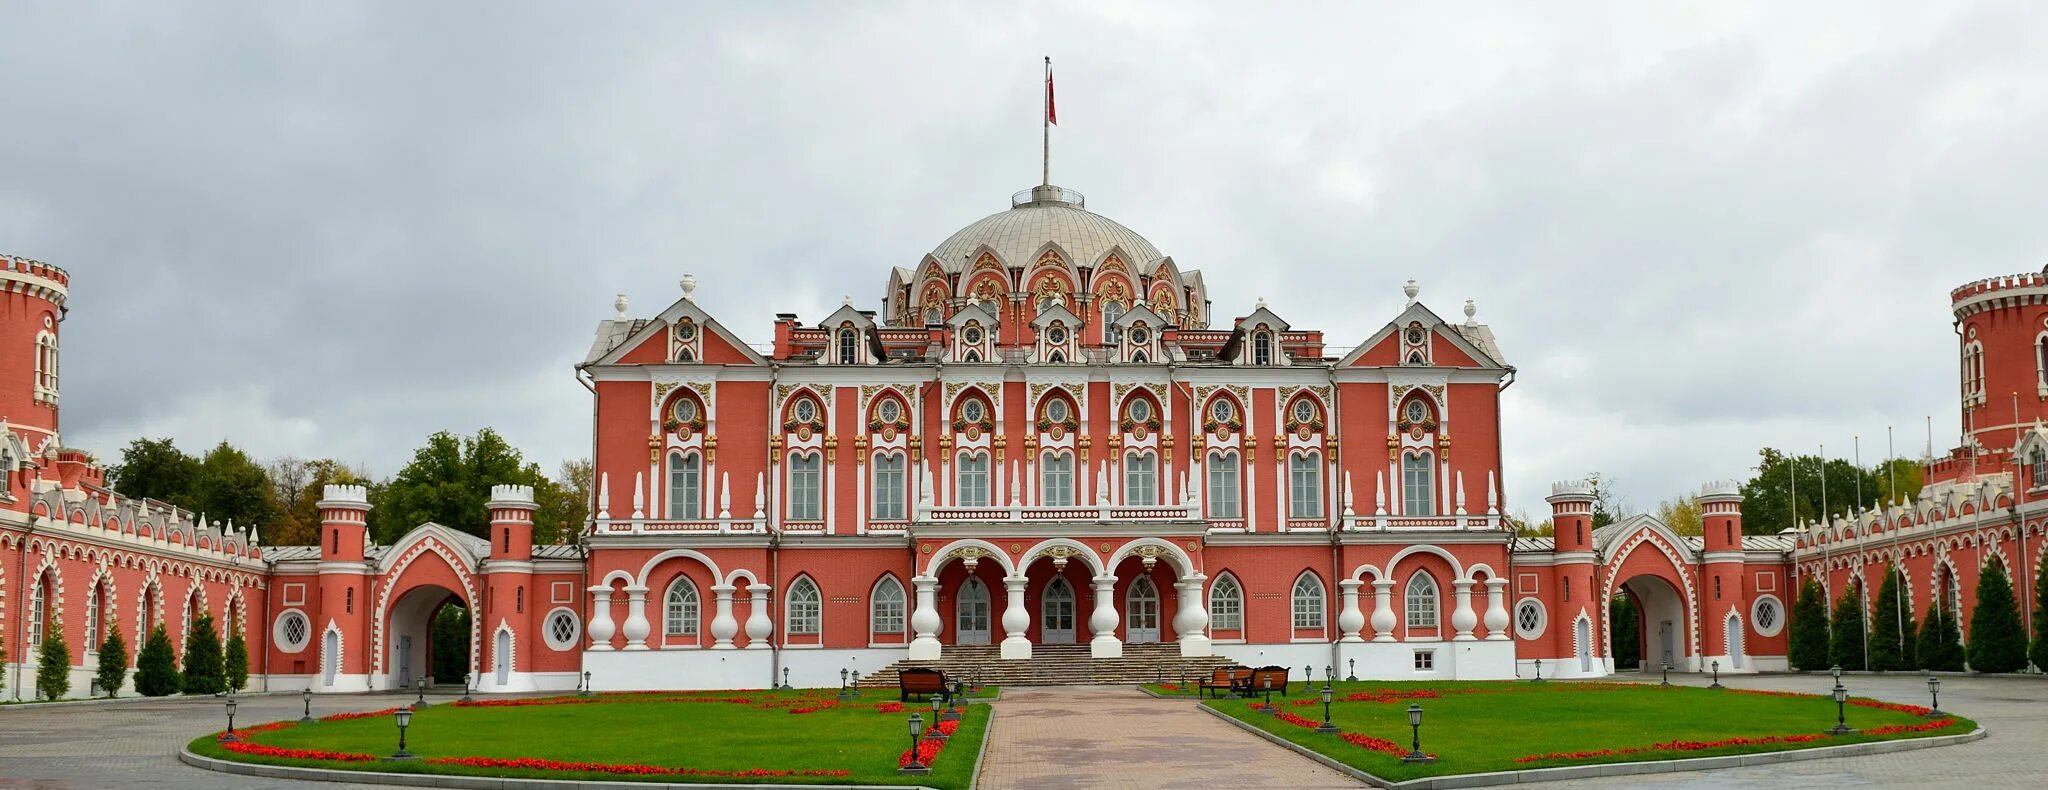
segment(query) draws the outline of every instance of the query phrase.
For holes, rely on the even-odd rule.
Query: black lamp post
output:
[[[1838,721],[1836,726],[1828,730],[1828,734],[1837,736],[1857,733],[1856,729],[1847,727],[1845,720],[1845,704],[1848,697],[1847,692],[1838,678],[1832,690],[1832,696],[1838,707]]]
[[[899,768],[899,775],[921,775],[930,773],[930,768],[922,764],[919,757],[919,746],[924,733],[922,716],[913,713],[908,720],[911,741],[910,760],[908,764]]]
[[[583,687],[578,696],[583,696],[587,697],[592,695],[591,682],[591,672],[586,670],[582,674],[582,681]]]
[[[1402,758],[1403,763],[1433,763],[1435,758],[1421,751],[1419,743],[1419,728],[1422,720],[1423,710],[1419,704],[1412,704],[1406,709],[1412,732],[1411,752]]]
[[[1304,665],[1304,680],[1305,684],[1310,684],[1313,680],[1313,669],[1312,665]]]
[[[861,673],[857,670],[853,670],[852,674],[852,683],[853,687],[852,692],[854,696],[858,696],[858,686],[861,681]]]
[[[1718,660],[1713,660],[1711,664],[1713,671],[1713,681],[1710,688],[1719,689],[1725,688],[1719,683],[1718,676],[1718,670],[1719,664]]]
[[[946,740],[948,736],[936,726],[943,720],[942,709],[942,702],[939,695],[933,695],[928,698],[932,713],[932,728],[927,737],[935,740]]]
[[[428,703],[424,699],[424,693],[427,686],[427,682],[425,677],[421,677],[416,681],[417,697],[416,701],[412,707],[416,709],[428,706]]]
[[[225,705],[228,723],[226,732],[219,740],[223,742],[236,742],[241,740],[235,733],[234,720],[237,704],[236,698],[230,696],[225,700]]]
[[[310,688],[306,689],[302,689],[302,701],[304,710],[300,723],[312,723],[316,721],[310,714],[310,702],[312,695]]]
[[[1163,684],[1163,667],[1155,666],[1155,678],[1154,685],[1158,685]]]
[[[1355,657],[1348,660],[1349,670],[1347,678],[1348,682],[1357,682],[1355,665],[1356,661]]]
[[[1334,665],[1326,665],[1325,670],[1325,680],[1327,685],[1335,682]]]
[[[1543,681],[1542,670],[1542,658],[1537,658],[1534,662],[1535,673],[1532,682],[1539,683]]]
[[[935,721],[959,721],[962,717],[958,700],[964,684],[959,680],[953,679],[948,681],[947,708],[939,717]]]
[[[1331,721],[1331,706],[1333,698],[1333,688],[1326,682],[1320,693],[1322,703],[1324,710],[1324,717],[1321,725],[1314,730],[1319,733],[1333,734],[1339,731]]]
[[[1272,690],[1271,675],[1267,674],[1262,677],[1262,682],[1264,689],[1264,702],[1260,712],[1270,715],[1277,713],[1277,708],[1271,704],[1271,694]]]
[[[783,680],[781,687],[784,690],[790,690],[792,687],[789,680],[790,672],[790,668],[786,666],[782,670]]]
[[[399,733],[398,751],[385,760],[409,760],[416,759],[416,755],[409,753],[406,747],[406,732],[410,724],[413,713],[410,707],[399,707],[394,714]]]
[[[1939,708],[1938,695],[1941,683],[1940,679],[1932,675],[1930,670],[1926,679],[1927,686],[1931,696],[1932,708],[1926,713],[1922,715],[1927,718],[1937,718],[1947,716]]]
[[[848,685],[849,669],[842,668],[840,673],[841,677],[841,687],[838,695],[838,699],[843,700],[851,699],[853,695]]]
[[[1660,685],[1667,687],[1671,685],[1668,679],[1668,674],[1671,668],[1669,663],[1661,663],[1662,675],[1662,680]]]
[[[460,701],[463,703],[472,703],[474,701],[471,695],[474,673],[465,672],[463,676],[464,684],[464,694]]]

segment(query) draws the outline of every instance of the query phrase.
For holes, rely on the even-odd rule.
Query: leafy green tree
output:
[[[277,513],[272,484],[264,467],[253,461],[247,454],[223,441],[208,452],[200,462],[194,485],[194,509],[205,514],[209,520],[234,523],[239,527],[255,526],[267,530]]]
[[[2048,562],[2042,562],[2037,570],[2034,591],[2036,599],[2033,609],[2033,630],[2035,638],[2031,646],[2030,657],[2035,668],[2048,671]]]
[[[432,643],[433,651],[431,672],[437,683],[459,681],[463,674],[467,673],[470,651],[471,621],[468,609],[452,603],[438,610],[432,626]]]
[[[5,646],[4,634],[0,634],[0,666],[4,666],[7,662],[7,656]],[[5,673],[0,671],[0,690],[5,688]]]
[[[535,517],[536,523],[534,539],[537,544],[553,544],[574,542],[593,514],[593,486],[594,468],[588,457],[563,461],[559,468],[552,487],[536,488],[536,497],[539,508]]]
[[[1744,531],[1750,534],[1773,534],[1793,526],[1795,507],[1798,521],[1814,520],[1822,512],[1838,517],[1857,507],[1869,508],[1879,501],[1884,490],[1870,470],[1861,469],[1844,459],[1830,459],[1824,464],[1826,481],[1824,508],[1822,485],[1823,463],[1817,455],[1789,456],[1773,448],[1761,448],[1757,474],[1743,484],[1741,491],[1744,497],[1741,509]],[[1899,488],[1904,489],[1907,481],[1899,479]],[[1792,497],[1796,487],[1797,501]]]
[[[226,644],[224,663],[225,679],[228,690],[238,692],[244,689],[247,683],[249,672],[249,656],[247,644],[240,630],[235,628],[231,633]]]
[[[68,646],[64,638],[61,621],[52,621],[40,646],[36,678],[38,694],[52,701],[60,698],[70,690],[70,655]]]
[[[1595,472],[1587,475],[1586,479],[1592,488],[1594,498],[1591,528],[1598,529],[1630,515],[1630,504],[1616,492],[1616,481],[1610,476]]]
[[[273,524],[268,526],[262,537],[269,545],[317,545],[319,536],[319,514],[317,506],[327,485],[366,484],[370,482],[366,473],[333,459],[306,460],[290,456],[282,456],[271,461],[266,468],[280,512]]]
[[[120,462],[108,470],[109,485],[116,491],[131,498],[151,498],[189,509],[196,505],[194,493],[201,462],[176,447],[170,438],[155,439],[139,438],[131,441],[122,452]]]
[[[2025,668],[2027,647],[2012,586],[2000,561],[1985,562],[1976,589],[1976,602],[1970,621],[1970,639],[1965,654],[1971,670],[1982,673],[2016,672]]]
[[[1878,501],[1893,503],[1909,502],[1916,499],[1923,486],[1923,468],[1918,460],[1904,458],[1897,458],[1879,462],[1871,470],[1872,479],[1878,486]]]
[[[214,694],[225,690],[225,670],[221,643],[210,614],[201,613],[194,622],[186,639],[181,687],[186,694]]]
[[[1889,566],[1871,613],[1868,660],[1870,669],[1880,671],[1900,671],[1913,669],[1912,631],[1911,621],[1905,618],[1901,593],[1901,578],[1896,566]]]
[[[1809,577],[1804,580],[1797,597],[1791,617],[1788,656],[1790,664],[1796,669],[1810,671],[1829,668],[1829,620],[1823,591],[1815,578]]]
[[[1609,615],[1610,637],[1616,669],[1637,669],[1640,665],[1640,617],[1632,597],[1624,594],[1617,594],[1611,602]]]
[[[98,648],[98,664],[95,676],[96,683],[106,694],[108,698],[116,697],[125,680],[129,656],[118,625],[110,624],[107,630],[107,635]]]
[[[1869,668],[1867,657],[1865,652],[1867,635],[1862,602],[1862,584],[1852,580],[1843,595],[1838,601],[1833,612],[1829,656],[1831,663],[1846,670],[1864,670]]]
[[[388,544],[422,523],[432,522],[482,537],[488,537],[488,514],[485,508],[492,485],[521,484],[534,486],[537,503],[546,503],[560,496],[557,483],[544,475],[537,464],[528,462],[493,430],[484,427],[474,437],[459,437],[444,431],[433,434],[396,477],[371,489],[370,529],[374,539]],[[559,534],[563,526],[563,508],[539,510],[535,516],[535,535]]]
[[[174,650],[163,624],[158,624],[150,631],[137,658],[134,682],[137,692],[146,696],[164,696],[177,693],[183,684],[176,664]]]
[[[1665,501],[1658,506],[1658,519],[1677,534],[1684,536],[1699,536],[1703,534],[1703,514],[1697,496],[1685,496],[1677,499]]]
[[[1960,640],[1960,631],[1953,613],[1946,605],[1931,606],[1922,624],[1920,633],[1916,643],[1918,651],[1918,668],[1927,670],[1960,672],[1965,669],[1964,650]]]

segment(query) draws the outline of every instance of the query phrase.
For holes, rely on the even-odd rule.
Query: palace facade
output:
[[[93,458],[58,441],[58,344],[70,280],[64,270],[28,259],[0,257],[0,343],[34,353],[0,362],[0,616],[11,695],[33,694],[33,643],[62,628],[74,657],[74,694],[84,694],[102,629],[119,623],[133,650],[148,627],[165,623],[176,644],[201,610],[249,640],[258,687],[340,692],[409,686],[430,667],[428,624],[443,606],[472,612],[469,664],[481,692],[574,688],[586,673],[597,689],[831,685],[841,672],[979,653],[1021,662],[1061,644],[1107,659],[1135,649],[1290,666],[1335,666],[1382,680],[1606,676],[1618,649],[1680,669],[1783,670],[1789,605],[1799,574],[1822,575],[1836,591],[1898,555],[1927,599],[1957,601],[1983,563],[2039,560],[2041,541],[2016,527],[2048,482],[2048,427],[1998,424],[1995,393],[2025,381],[2026,418],[2048,403],[2048,282],[2036,276],[1985,281],[1956,292],[1964,344],[1966,448],[1936,463],[1923,502],[1835,524],[1744,536],[1735,483],[1703,487],[1704,535],[1682,537],[1648,516],[1591,529],[1593,490],[1581,481],[1552,486],[1553,537],[1518,537],[1504,517],[1500,402],[1518,374],[1469,299],[1452,320],[1427,307],[1414,280],[1378,331],[1354,347],[1335,347],[1260,299],[1215,316],[1205,279],[1065,189],[1040,185],[888,275],[876,310],[847,304],[817,322],[776,315],[772,349],[751,348],[711,313],[688,275],[675,302],[639,317],[622,294],[575,373],[593,390],[596,491],[586,532],[576,545],[534,545],[530,489],[497,487],[486,538],[424,523],[390,547],[368,542],[363,488],[328,488],[318,546],[262,546],[254,531],[109,491]],[[1642,611],[1642,643],[1611,645],[1606,605],[1625,591]]]

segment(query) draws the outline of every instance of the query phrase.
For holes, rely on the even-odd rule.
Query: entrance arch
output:
[[[437,683],[461,680],[436,672],[436,666],[444,672],[453,667],[460,667],[462,672],[470,672],[470,630],[467,617],[462,617],[458,635],[445,625],[437,628],[437,621],[444,612],[454,619],[468,608],[460,593],[437,585],[421,585],[408,590],[391,603],[387,612],[385,651],[385,689],[411,689],[418,680],[430,677]],[[460,658],[452,662],[448,656],[438,655],[438,651],[461,650]],[[437,646],[437,632],[442,638]]]
[[[1679,671],[1692,671],[1694,658],[1690,648],[1690,622],[1684,597],[1680,590],[1660,575],[1645,574],[1632,577],[1621,584],[1637,607],[1639,614],[1639,645],[1613,645],[1615,651],[1630,651],[1641,657],[1641,671],[1658,672],[1665,663]]]
[[[461,675],[477,672],[478,617],[462,618],[458,614],[475,612],[475,571],[479,557],[488,547],[480,540],[431,523],[418,528],[396,543],[380,562],[384,576],[380,583],[371,650],[374,659],[369,682],[372,689],[405,689],[430,676],[437,682],[461,682]],[[445,613],[451,621],[467,620],[458,637],[456,622],[442,624],[442,652],[460,652],[459,660],[444,655],[437,662],[435,649],[436,619]],[[460,668],[453,678],[442,674]],[[433,670],[438,662],[442,673]]]

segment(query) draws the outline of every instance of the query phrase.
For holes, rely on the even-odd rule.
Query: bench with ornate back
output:
[[[908,702],[913,696],[949,695],[949,687],[946,676],[941,670],[929,668],[911,668],[899,670],[899,680],[900,700]]]
[[[1247,687],[1255,670],[1245,667],[1227,667],[1215,669],[1210,677],[1199,684],[1199,690],[1213,697],[1224,692],[1236,693]]]

